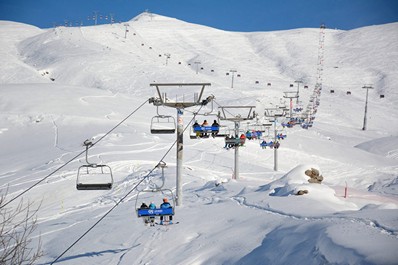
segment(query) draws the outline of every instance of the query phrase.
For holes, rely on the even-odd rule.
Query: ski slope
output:
[[[155,135],[150,133],[150,123],[157,110],[153,105],[145,102],[157,94],[151,83],[211,83],[202,96],[215,95],[214,107],[233,105],[256,106],[256,111],[264,120],[264,108],[284,104],[284,91],[296,90],[295,80],[303,80],[299,98],[306,107],[315,87],[318,54],[319,28],[266,32],[227,32],[162,16],[143,13],[129,21],[129,32],[125,35],[125,23],[76,28],[40,29],[29,25],[0,20],[0,43],[1,47],[0,78],[0,177],[1,193],[13,198],[39,181],[44,180],[21,197],[39,206],[38,225],[32,244],[38,244],[40,237],[44,254],[39,264],[50,264],[124,197],[121,203],[58,260],[59,264],[375,264],[396,264],[398,244],[398,123],[397,92],[398,72],[397,23],[362,28],[346,31],[325,29],[323,85],[318,111],[312,128],[305,130],[297,126],[286,130],[287,136],[278,151],[278,171],[274,171],[273,150],[260,148],[259,141],[249,141],[239,150],[240,178],[233,181],[234,150],[225,150],[223,138],[189,139],[189,125],[195,111],[211,111],[211,106],[187,108],[184,112],[184,124],[188,129],[184,132],[183,203],[176,208],[175,225],[148,227],[135,215],[135,203],[155,201],[159,205],[164,194],[142,194],[137,198],[136,184],[140,191],[148,186],[162,184],[161,171],[156,169],[141,183],[165,155],[165,187],[175,191],[176,160],[175,135]],[[114,186],[110,191],[76,191],[77,169],[86,162],[84,155],[74,158],[85,149],[81,144],[87,139],[98,140],[106,134],[104,138],[89,151],[89,161],[109,165],[113,170]],[[311,168],[318,168],[324,177],[322,184],[309,184],[303,171]],[[367,130],[362,132],[365,98],[364,84],[372,84],[374,89],[369,90]],[[172,87],[166,94],[172,98],[183,93],[188,97],[195,92]],[[176,116],[176,109],[159,107],[160,114]],[[198,116],[194,119],[212,122],[214,116]],[[108,131],[133,112],[135,113],[113,131]],[[237,70],[231,89],[231,69]],[[293,194],[307,188],[308,194],[297,196]],[[7,205],[14,208],[21,198]],[[344,199],[344,188],[348,186],[348,196]],[[233,122],[224,123],[233,128]],[[166,54],[171,54],[166,64]]]

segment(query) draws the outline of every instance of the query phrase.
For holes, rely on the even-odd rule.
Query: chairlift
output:
[[[152,116],[150,130],[152,134],[174,134],[176,130],[176,125],[174,117],[166,115],[157,115],[153,117]]]
[[[218,132],[219,127],[207,126],[194,125],[190,127],[190,137],[191,139],[208,138],[212,133],[214,134]]]
[[[271,140],[268,142],[267,143],[264,139],[260,144],[260,146],[262,149],[266,149],[266,147],[270,147],[270,149],[275,149],[273,148],[277,149],[281,146],[280,145],[279,141],[274,142]]]
[[[226,149],[242,146],[244,145],[246,141],[246,133],[243,129],[239,129],[238,135],[235,135],[235,131],[233,130],[231,130],[232,132],[230,136],[229,134],[225,136],[225,144],[224,148],[228,148]],[[243,138],[239,138],[242,136],[240,135],[244,135],[245,137]]]
[[[261,139],[261,138],[263,135],[263,133],[268,132],[269,134],[269,129],[272,124],[270,123],[257,123],[253,124],[248,124],[247,129],[247,130],[251,132],[253,140],[254,139]]]
[[[153,116],[151,120],[150,130],[152,134],[174,134],[176,130],[176,123],[174,117],[173,117],[169,115],[163,115],[159,114],[159,108],[157,105],[157,115]]]
[[[135,205],[136,213],[138,218],[143,218],[145,224],[149,224],[154,225],[155,219],[157,217],[161,217],[161,218],[165,217],[165,222],[170,222],[172,217],[175,213],[175,197],[173,193],[170,189],[155,189],[151,190],[144,190],[137,193]],[[158,197],[159,199],[164,198],[170,199],[169,202],[171,206],[170,208],[161,208],[159,204],[156,208],[152,209],[146,207],[142,208],[138,205],[139,201],[143,199],[142,193],[156,193],[161,194]],[[155,196],[151,196],[150,201],[154,201]]]
[[[228,126],[222,125],[220,125],[219,130],[219,131],[216,135],[216,137],[225,137],[229,135],[231,135],[231,130]]]
[[[193,124],[190,129],[190,138],[193,139],[204,138],[208,138],[210,135],[214,137],[224,137],[227,135],[228,129],[225,129],[225,126],[221,125],[219,119],[218,114],[213,113],[213,100],[211,103],[211,109],[209,112],[202,114],[197,113],[196,115],[199,116],[209,117],[205,120],[211,122],[211,120],[214,120],[219,125],[214,125],[213,126],[214,122],[210,125],[205,125],[205,126],[197,124],[198,123]],[[211,117],[213,118],[208,118]]]
[[[227,149],[232,148],[242,146],[244,145],[246,138],[242,139],[238,136],[237,137],[233,136],[230,138],[226,137],[225,142],[225,147],[229,148]]]
[[[154,225],[155,217],[161,217],[161,218],[165,217],[168,219],[164,221],[171,221],[172,218],[169,216],[173,216],[175,212],[176,199],[172,191],[173,190],[163,188],[165,176],[164,175],[164,168],[167,167],[165,162],[161,161],[156,167],[161,168],[162,170],[162,179],[163,181],[162,186],[150,189],[145,189],[138,192],[136,197],[135,206],[136,213],[138,218],[143,218],[146,225],[147,224]],[[161,199],[165,198],[170,199],[170,203],[171,207],[169,208],[163,208],[159,207],[149,208],[150,204],[148,203],[146,207],[142,207],[142,203],[139,207],[139,203],[144,199],[142,193],[148,193],[159,194],[158,198]],[[155,202],[155,196],[151,196],[148,202]]]
[[[85,149],[86,156],[86,164],[79,167],[78,171],[77,176],[76,186],[77,190],[108,190],[112,189],[113,183],[113,176],[111,168],[107,165],[90,163],[88,160],[88,149],[93,145],[91,141],[87,140],[84,143],[86,150]]]

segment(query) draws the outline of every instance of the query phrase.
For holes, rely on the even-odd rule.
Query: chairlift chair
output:
[[[84,144],[86,148],[86,164],[79,167],[77,175],[76,186],[77,190],[108,190],[112,189],[113,183],[113,176],[111,168],[107,165],[103,164],[96,164],[88,162],[88,149],[93,145],[91,141],[85,140]]]
[[[150,130],[152,134],[174,134],[176,130],[176,123],[174,117],[166,115],[157,115],[153,117],[152,116]]]
[[[197,113],[196,115],[201,116],[207,117],[206,119],[211,125],[202,126],[204,125],[195,126],[191,126],[190,131],[190,137],[191,139],[204,138],[208,138],[210,135],[214,137],[225,137],[227,134],[224,126],[220,124],[219,118],[217,114],[213,113],[213,103],[212,101],[210,113],[209,112],[202,114]],[[210,123],[213,118],[218,124],[218,126],[213,126],[214,123]],[[213,117],[210,120],[209,117]]]
[[[190,131],[190,137],[191,139],[204,138],[209,138],[209,136],[220,137],[224,137],[228,134],[225,133],[221,133],[220,135],[220,129],[226,127],[224,126],[197,126],[195,127],[191,126]]]
[[[219,130],[219,131],[216,135],[216,137],[226,137],[227,135],[231,135],[231,130],[228,126],[222,125],[220,125]]]
[[[175,197],[173,193],[170,189],[154,189],[150,190],[144,190],[137,193],[135,205],[136,213],[138,218],[144,218],[144,222],[149,224],[151,219],[153,223],[156,217],[165,217],[167,218],[171,216],[174,216],[175,212]],[[142,201],[142,194],[140,193],[161,193],[163,198],[164,197],[168,198],[167,197],[171,198],[170,203],[171,207],[166,209],[159,206],[154,209],[145,208],[141,208],[138,204],[141,199]],[[152,197],[151,201],[154,201]]]

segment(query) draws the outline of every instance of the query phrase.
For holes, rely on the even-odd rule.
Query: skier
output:
[[[215,119],[212,125],[212,137],[214,138],[219,132],[219,126],[220,126]]]
[[[201,135],[201,131],[200,127],[201,127],[196,120],[195,123],[193,125],[194,132],[196,132],[196,136],[198,139]]]
[[[160,206],[161,209],[167,209],[172,207],[170,203],[169,203],[167,198],[165,198],[164,197],[163,202]],[[169,223],[170,224],[172,224],[172,215],[170,215],[169,217],[168,215]],[[163,216],[160,216],[160,225],[163,225]]]
[[[262,149],[266,149],[267,144],[266,140],[263,140],[260,145],[262,148]]]
[[[155,218],[154,216],[150,216],[149,219],[150,226],[155,226]],[[148,208],[152,210],[156,209],[156,205],[152,202],[150,203]]]
[[[240,136],[240,146],[243,146],[245,143],[246,138],[245,134],[242,133]]]
[[[204,121],[201,126],[204,127],[209,125],[207,121],[208,120],[204,120]],[[203,136],[206,137],[207,137],[207,132],[205,129],[204,132]]]

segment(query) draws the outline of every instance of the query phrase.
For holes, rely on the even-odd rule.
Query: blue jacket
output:
[[[171,207],[171,206],[169,202],[165,202],[161,204],[160,207],[162,209],[172,208]]]

